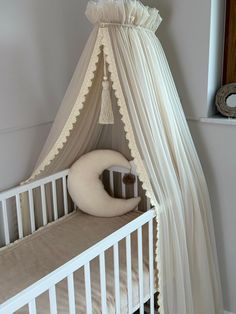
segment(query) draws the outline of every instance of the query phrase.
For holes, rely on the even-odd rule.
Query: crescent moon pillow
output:
[[[103,171],[108,168],[114,166],[120,166],[130,170],[131,167],[129,162],[121,153],[111,150],[95,150],[84,155],[75,162],[69,170],[68,179],[68,191],[73,201],[78,207],[82,211],[91,215],[101,217],[113,217],[122,215],[136,208],[140,201],[140,197],[128,199],[120,199],[111,197],[105,190],[103,184],[99,178]]]

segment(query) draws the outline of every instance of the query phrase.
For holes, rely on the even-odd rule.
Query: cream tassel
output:
[[[106,62],[105,53],[104,56],[104,75],[102,85],[101,105],[101,109],[99,119],[99,124],[114,124],[114,117],[112,108],[112,104],[110,90],[110,83],[108,79],[107,73]]]

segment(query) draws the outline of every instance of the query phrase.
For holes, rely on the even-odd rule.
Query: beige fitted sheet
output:
[[[139,216],[140,212],[134,211],[120,217],[108,218],[101,218],[90,216],[78,211],[43,228],[32,235],[5,249],[0,252],[0,304],[6,300],[51,272],[68,261],[113,232]],[[105,254],[107,298],[108,313],[115,313],[114,273],[113,268],[113,250],[109,249]],[[120,276],[121,313],[127,313],[127,281],[126,264],[125,241],[121,240],[119,244]],[[101,313],[100,278],[98,257],[91,262],[92,304],[93,308],[92,313]],[[132,263],[132,282],[133,306],[138,306],[139,298],[137,232],[134,232],[131,237]],[[75,272],[75,291],[76,307],[77,313],[86,313],[84,278],[84,273],[83,268]],[[144,295],[146,299],[149,296],[148,235],[147,227],[143,227],[143,258],[144,280]],[[69,313],[67,287],[67,282],[64,280],[56,285],[56,292],[58,308],[58,313]],[[42,314],[49,313],[49,298],[47,292],[36,299],[37,313]],[[25,307],[15,313],[28,313],[27,307]]]

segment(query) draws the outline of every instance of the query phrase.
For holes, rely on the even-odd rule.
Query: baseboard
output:
[[[235,314],[233,313],[228,311],[224,311],[224,314]]]

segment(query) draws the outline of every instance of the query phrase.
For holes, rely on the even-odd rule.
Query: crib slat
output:
[[[128,313],[131,314],[133,309],[132,298],[132,272],[131,255],[131,237],[129,234],[126,238],[126,256],[127,274],[127,282],[128,300]]]
[[[153,314],[154,314],[154,266],[153,247],[153,219],[151,219],[148,223],[148,230],[149,236],[148,234],[149,248],[149,275],[150,293],[150,313]]]
[[[74,278],[73,273],[71,274],[67,277],[68,292],[69,304],[69,312],[70,314],[74,314],[76,313],[75,302],[75,297],[74,282]]]
[[[88,314],[92,314],[92,304],[91,287],[90,269],[90,263],[86,263],[84,267],[85,273],[85,285],[86,303],[86,309],[87,309],[86,313]]]
[[[105,270],[106,272],[105,265],[105,254],[103,251],[99,256],[100,273],[100,277],[101,295],[102,313],[105,314],[107,313],[106,293],[106,275]]]
[[[150,199],[148,196],[146,199],[146,206],[147,206],[146,210],[149,210],[151,207]]]
[[[126,188],[124,182],[123,184],[123,179],[125,175],[125,173],[122,173],[121,178],[121,182],[122,194],[122,198],[125,198],[126,196]]]
[[[21,207],[20,198],[19,194],[16,194],[16,205],[17,219],[18,231],[19,235],[19,239],[22,239],[23,237],[23,233],[22,216],[22,212]]]
[[[49,293],[50,309],[50,314],[57,314],[57,307],[56,292],[55,286],[53,286],[49,289]]]
[[[64,207],[64,211],[65,215],[68,214],[68,204],[67,191],[66,178],[64,175],[62,179],[63,187],[63,197]]]
[[[139,177],[135,176],[134,191],[134,197],[138,197],[139,192],[138,189],[138,178]],[[136,209],[137,211],[139,208],[139,206],[137,206]]]
[[[57,202],[57,198],[56,183],[54,179],[52,182],[52,188],[53,204],[54,220],[57,220],[58,218],[58,211]]]
[[[139,227],[138,230],[138,262],[139,280],[139,293],[140,309],[140,313],[143,314],[144,312],[144,299],[143,294],[144,296],[143,285],[143,258],[142,241],[142,227]]]
[[[134,189],[134,197],[138,197],[138,178],[139,177],[135,176]]]
[[[36,303],[34,298],[33,300],[29,302],[28,306],[29,310],[29,314],[36,314],[37,313],[36,308]]]
[[[31,188],[28,192],[29,194],[29,206],[30,216],[31,232],[33,233],[35,230],[35,219],[34,208],[33,193],[32,189]]]
[[[47,223],[47,219],[46,204],[45,188],[45,186],[43,185],[40,186],[41,191],[41,195],[42,209],[43,221],[43,225],[46,225]]]
[[[109,171],[109,175],[110,189],[111,195],[114,196],[114,172],[113,171]]]
[[[115,289],[115,296],[116,310],[116,314],[119,314],[120,312],[120,286],[119,269],[119,254],[118,243],[117,243],[113,245],[114,263],[114,271]]]
[[[9,225],[8,222],[7,207],[6,204],[6,200],[4,200],[0,203],[2,203],[2,207],[3,219],[4,229],[5,245],[8,245],[10,242]]]

